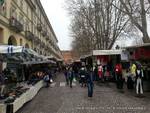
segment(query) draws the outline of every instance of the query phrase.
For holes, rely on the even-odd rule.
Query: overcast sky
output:
[[[68,15],[67,17],[67,12],[64,7],[65,3],[64,1],[66,0],[41,0],[42,4],[49,19],[55,33],[59,42],[58,44],[61,50],[67,50],[71,49],[71,45],[70,47],[71,42],[71,38],[69,37],[69,33],[68,29],[70,21]]]

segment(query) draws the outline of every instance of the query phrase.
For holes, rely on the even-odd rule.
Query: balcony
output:
[[[16,18],[12,17],[11,19],[10,17],[9,24],[10,26],[12,30],[13,30],[18,33],[22,31],[23,31],[23,26]]]
[[[49,40],[49,36],[47,34],[46,38],[47,42]]]
[[[39,37],[38,36],[34,36],[34,41],[37,43],[39,43]]]
[[[49,46],[47,44],[46,48],[48,52],[49,49]]]
[[[41,24],[37,24],[37,30],[41,32],[42,30],[42,25]]]
[[[42,49],[43,47],[44,49],[45,45],[42,41],[40,45]]]
[[[44,29],[42,32],[42,36],[44,37],[47,36],[47,33]]]
[[[32,40],[35,38],[33,33],[30,31],[25,31],[25,37],[29,40],[31,41]]]

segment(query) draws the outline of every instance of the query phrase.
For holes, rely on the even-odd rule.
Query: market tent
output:
[[[22,46],[16,46],[10,45],[12,46],[6,45],[0,45],[0,54],[13,53],[19,53],[24,51],[26,49]]]
[[[42,57],[37,53],[31,49],[26,48],[22,46],[18,46],[6,45],[0,45],[0,59],[1,61],[5,61],[10,62],[8,61],[14,62],[18,62],[16,61],[20,62],[35,61],[40,61],[44,60],[43,57]]]
[[[93,50],[92,53],[93,56],[100,55],[121,55],[122,51],[123,50]]]
[[[27,65],[40,64],[46,64],[51,63],[52,64],[56,64],[54,61],[50,60],[46,60],[42,61],[32,61],[21,63]]]

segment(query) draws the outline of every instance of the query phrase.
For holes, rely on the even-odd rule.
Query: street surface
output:
[[[145,96],[144,98],[140,98],[136,97],[135,92],[136,91],[130,91],[125,88],[124,93],[116,89],[115,84],[111,83],[98,83],[100,84],[95,83],[94,90],[94,94],[92,98],[87,97],[87,88],[81,88],[77,81],[73,84],[73,88],[72,89],[68,86],[65,84],[65,80],[63,74],[59,74],[52,85],[48,88],[44,88],[40,90],[36,97],[31,101],[24,105],[24,107],[20,109],[17,113],[150,113],[150,93],[148,92],[144,94]]]

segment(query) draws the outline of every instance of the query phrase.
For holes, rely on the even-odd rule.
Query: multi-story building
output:
[[[53,56],[57,58],[59,58],[61,57],[61,53],[59,48],[57,44],[58,44],[58,41],[56,36],[44,10],[40,1],[41,0],[1,0],[0,7],[0,44],[13,45],[19,45],[24,46],[28,48],[30,48],[34,50],[40,54],[46,56]]]
[[[64,61],[65,64],[71,64],[74,60],[73,56],[73,52],[71,51],[61,51]]]

